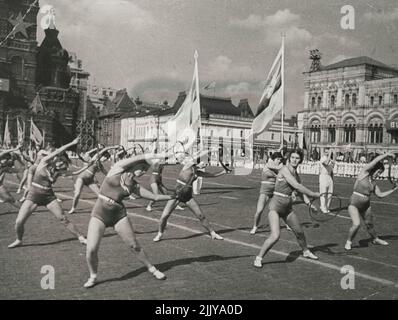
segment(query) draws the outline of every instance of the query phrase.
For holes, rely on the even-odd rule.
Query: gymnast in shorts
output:
[[[348,251],[352,249],[352,242],[360,227],[361,219],[362,218],[365,224],[367,231],[372,239],[372,243],[378,245],[388,245],[388,242],[379,238],[374,227],[374,219],[371,208],[370,198],[373,193],[378,197],[382,198],[386,197],[393,193],[398,187],[397,185],[392,189],[388,191],[382,192],[375,182],[378,177],[383,173],[384,169],[383,159],[390,157],[395,157],[395,155],[391,153],[387,153],[377,157],[372,161],[363,167],[358,176],[354,185],[354,190],[349,203],[348,211],[352,220],[352,225],[349,231],[348,238],[345,245],[345,249]]]

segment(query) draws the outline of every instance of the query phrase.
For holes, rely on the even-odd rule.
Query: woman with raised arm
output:
[[[147,162],[153,159],[158,159],[165,158],[166,155],[140,155],[127,159],[119,161],[110,169],[101,186],[100,193],[92,211],[88,229],[87,242],[87,250],[86,255],[90,276],[84,287],[89,288],[94,286],[97,282],[98,260],[98,252],[101,240],[106,228],[113,227],[122,240],[130,247],[131,251],[135,254],[139,261],[145,265],[150,273],[157,279],[161,280],[165,279],[165,275],[154,267],[137,241],[133,227],[127,215],[126,209],[123,203],[123,199],[128,198],[132,193],[146,199],[156,201],[169,200],[173,197],[166,195],[156,195],[140,186],[135,178],[142,176],[151,165]]]
[[[78,175],[75,182],[74,189],[74,196],[71,210],[67,213],[71,214],[75,213],[75,210],[77,206],[84,186],[86,186],[92,190],[98,197],[100,190],[98,182],[95,176],[100,170],[105,176],[107,173],[106,169],[103,167],[102,162],[107,160],[111,157],[108,151],[118,148],[119,146],[110,147],[101,149],[95,149],[100,152],[96,154],[91,153],[90,156],[92,164],[84,171]]]
[[[177,179],[176,194],[176,198],[167,202],[159,222],[159,231],[153,241],[157,242],[161,240],[162,237],[167,224],[168,219],[172,213],[181,202],[186,204],[188,207],[198,219],[204,228],[209,232],[212,239],[219,240],[224,240],[220,235],[216,233],[203,213],[199,205],[193,197],[192,183],[200,176],[210,178],[218,177],[225,174],[225,170],[215,174],[199,171],[200,167],[199,168],[194,159],[200,158],[198,157],[193,157],[184,153],[180,153],[178,161],[184,165]],[[208,150],[204,153],[207,154]]]
[[[11,169],[13,165],[12,153],[19,150],[21,147],[21,145],[18,145],[15,149],[5,150],[0,153],[0,198],[1,202],[6,203],[8,203],[18,209],[20,208],[18,201],[14,199],[14,198],[3,184],[4,182],[5,174],[11,172]]]
[[[317,260],[318,258],[308,248],[305,236],[303,230],[297,217],[293,210],[293,202],[292,195],[295,190],[304,199],[305,204],[310,204],[309,197],[317,198],[321,195],[317,192],[314,192],[302,185],[297,170],[298,166],[303,160],[303,152],[299,149],[294,149],[288,158],[288,163],[280,169],[276,180],[275,189],[269,205],[270,210],[268,217],[271,230],[271,234],[265,241],[259,253],[254,262],[254,266],[261,268],[264,255],[274,246],[279,239],[280,235],[280,223],[279,219],[282,218],[287,225],[291,228],[296,237],[299,244],[303,251],[303,256],[307,258]]]
[[[282,162],[283,158],[282,154],[279,152],[274,152],[268,160],[262,172],[262,178],[260,190],[260,193],[257,204],[257,210],[254,217],[254,224],[250,234],[254,235],[256,232],[261,219],[261,216],[268,201],[272,198],[275,186],[276,177],[279,171],[283,166]]]
[[[81,244],[85,244],[86,240],[74,224],[69,221],[65,215],[62,208],[57,200],[53,190],[53,185],[58,177],[63,174],[68,167],[68,158],[64,155],[62,153],[79,142],[78,138],[69,143],[46,156],[43,157],[37,167],[33,178],[32,183],[26,198],[21,207],[16,220],[15,228],[17,237],[16,241],[9,245],[9,248],[14,248],[22,245],[22,241],[24,233],[24,226],[26,222],[38,206],[46,206],[49,211],[53,213],[60,222],[73,234],[77,237]],[[78,174],[87,168],[83,168],[73,174]]]
[[[358,231],[361,223],[361,218],[363,219],[366,226],[367,231],[372,238],[372,243],[379,245],[387,245],[389,243],[379,238],[375,230],[370,201],[371,194],[374,193],[377,197],[382,198],[386,197],[393,193],[398,187],[397,185],[392,189],[382,193],[380,189],[376,184],[375,180],[379,177],[384,170],[383,160],[388,157],[395,157],[395,155],[391,153],[385,153],[387,154],[380,155],[368,164],[363,167],[358,176],[354,185],[354,190],[350,200],[348,211],[352,220],[352,225],[349,231],[348,238],[345,245],[346,250],[352,250],[352,242]]]
[[[34,175],[39,164],[41,160],[55,150],[55,148],[51,146],[48,146],[46,150],[39,150],[35,149],[34,156],[33,154],[34,163],[29,167],[27,177],[26,188],[24,193],[22,197],[19,201],[24,202],[29,191],[31,187]]]

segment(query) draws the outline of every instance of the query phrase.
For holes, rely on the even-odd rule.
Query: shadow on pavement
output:
[[[175,267],[180,266],[189,265],[196,262],[200,263],[209,262],[221,261],[225,261],[242,258],[252,257],[254,255],[248,255],[225,257],[217,255],[210,255],[206,256],[190,258],[179,259],[162,263],[155,266],[161,271],[164,272],[169,270]],[[97,285],[112,282],[116,282],[128,280],[132,278],[136,277],[143,273],[147,272],[147,269],[144,267],[133,271],[121,277],[117,278],[108,279],[103,281],[99,281]]]

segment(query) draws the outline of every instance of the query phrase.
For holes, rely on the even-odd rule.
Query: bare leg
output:
[[[94,217],[91,217],[88,228],[87,240],[86,259],[90,274],[90,278],[89,279],[84,286],[87,288],[94,286],[96,281],[98,269],[98,252],[101,240],[106,229],[104,223],[100,220]]]
[[[127,216],[118,222],[115,226],[115,230],[121,238],[126,244],[141,263],[147,267],[148,271],[152,273],[156,278],[160,280],[165,279],[165,275],[158,271],[148,259],[145,252],[140,245],[137,240],[132,226],[130,221]]]
[[[251,234],[255,234],[257,230],[258,226],[260,222],[262,213],[269,198],[268,196],[264,194],[260,194],[257,204],[257,209],[254,218],[254,222],[252,230],[250,232]]]
[[[24,193],[22,199],[21,197],[20,202],[23,202],[25,199],[28,193],[32,183],[33,179],[33,174],[28,172],[27,179],[27,187]]]
[[[217,234],[211,226],[208,220],[203,213],[195,199],[192,198],[191,200],[187,202],[187,205],[200,222],[205,229],[208,230],[212,238],[213,239],[220,240],[224,240],[221,236]]]
[[[98,196],[100,193],[100,186],[99,188],[98,184],[94,183],[92,184],[91,184],[88,186],[90,189],[91,190]]]
[[[296,237],[298,243],[302,249],[303,251],[303,256],[310,259],[317,260],[318,260],[318,257],[311,252],[308,248],[305,235],[298,218],[294,212],[291,212],[286,218],[285,224],[286,223],[291,228]]]
[[[22,190],[23,187],[27,180],[28,170],[29,169],[25,169],[23,173],[23,176],[18,187],[18,189],[16,193],[19,194]]]
[[[74,196],[71,210],[67,213],[72,214],[74,213],[77,206],[84,184],[83,180],[81,178],[77,178],[75,183],[74,190]]]
[[[56,199],[49,204],[47,206],[48,210],[55,215],[55,216],[66,228],[69,231],[78,238],[79,241],[83,244],[87,243],[86,242],[85,238],[73,223],[71,223],[65,215],[62,208]]]
[[[156,183],[152,183],[151,186],[152,192],[156,195],[160,194],[159,193],[159,189],[157,184]],[[152,200],[148,203],[148,204],[146,208],[146,211],[150,212],[152,209],[152,205],[156,202]]]
[[[265,241],[257,257],[261,260],[265,255],[273,246],[279,239],[280,237],[280,229],[279,214],[275,211],[273,210],[269,212],[268,217],[271,232],[269,236]]]
[[[348,213],[349,213],[352,220],[352,225],[349,231],[348,238],[346,242],[345,249],[347,250],[351,250],[351,248],[352,242],[358,231],[360,226],[360,215],[359,211],[355,206],[351,205],[349,205],[348,209]]]
[[[373,242],[373,244],[386,245],[388,245],[388,242],[379,238],[375,229],[374,224],[374,217],[372,213],[371,207],[369,207],[365,213],[364,216],[364,220],[367,230],[367,231],[372,238]]]
[[[160,241],[166,227],[168,218],[169,218],[171,214],[179,203],[178,200],[174,199],[172,199],[167,202],[162,214],[162,215],[159,221],[159,230],[157,236],[152,240],[156,242]]]
[[[8,248],[14,248],[19,246],[23,244],[22,243],[24,232],[24,226],[26,222],[32,213],[36,210],[37,206],[36,204],[29,200],[26,200],[22,205],[18,214],[15,225],[16,237],[17,238],[15,242],[9,245]]]

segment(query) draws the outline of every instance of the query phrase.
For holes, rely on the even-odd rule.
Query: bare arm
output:
[[[40,161],[44,163],[48,163],[48,161],[52,159],[58,155],[65,151],[71,147],[77,144],[79,144],[78,143],[80,139],[78,137],[71,142],[63,146],[46,156]]]
[[[362,170],[364,171],[368,171],[372,169],[377,163],[390,156],[393,157],[396,155],[389,153],[385,153],[385,154],[377,156],[375,159],[368,164],[365,165]]]
[[[280,172],[281,172],[286,180],[292,187],[300,192],[304,195],[304,194],[315,198],[320,196],[321,195],[317,192],[314,192],[304,186],[298,182],[295,178],[285,166],[284,168],[282,168]]]
[[[164,159],[167,157],[173,156],[170,154],[166,154],[162,153],[164,154],[143,154],[135,156],[131,158],[125,159],[118,162],[114,165],[108,173],[108,174],[112,172],[118,172],[125,171],[134,166],[137,162],[145,160],[149,162],[153,159]]]
[[[383,193],[377,185],[376,184],[375,191],[375,195],[379,198],[383,198],[388,196],[398,189],[398,186],[396,186],[392,189],[384,192]]]
[[[7,150],[3,150],[0,154],[0,157],[2,157],[6,155],[19,150],[22,146],[20,145],[19,144],[16,148]]]
[[[173,197],[169,195],[157,195],[146,189],[140,186],[139,189],[139,195],[143,198],[148,200],[159,201],[165,201],[173,199]]]
[[[197,175],[201,177],[212,178],[218,177],[223,175],[227,173],[225,172],[227,171],[223,170],[219,172],[214,174],[212,173],[205,172],[201,171],[197,171]]]

